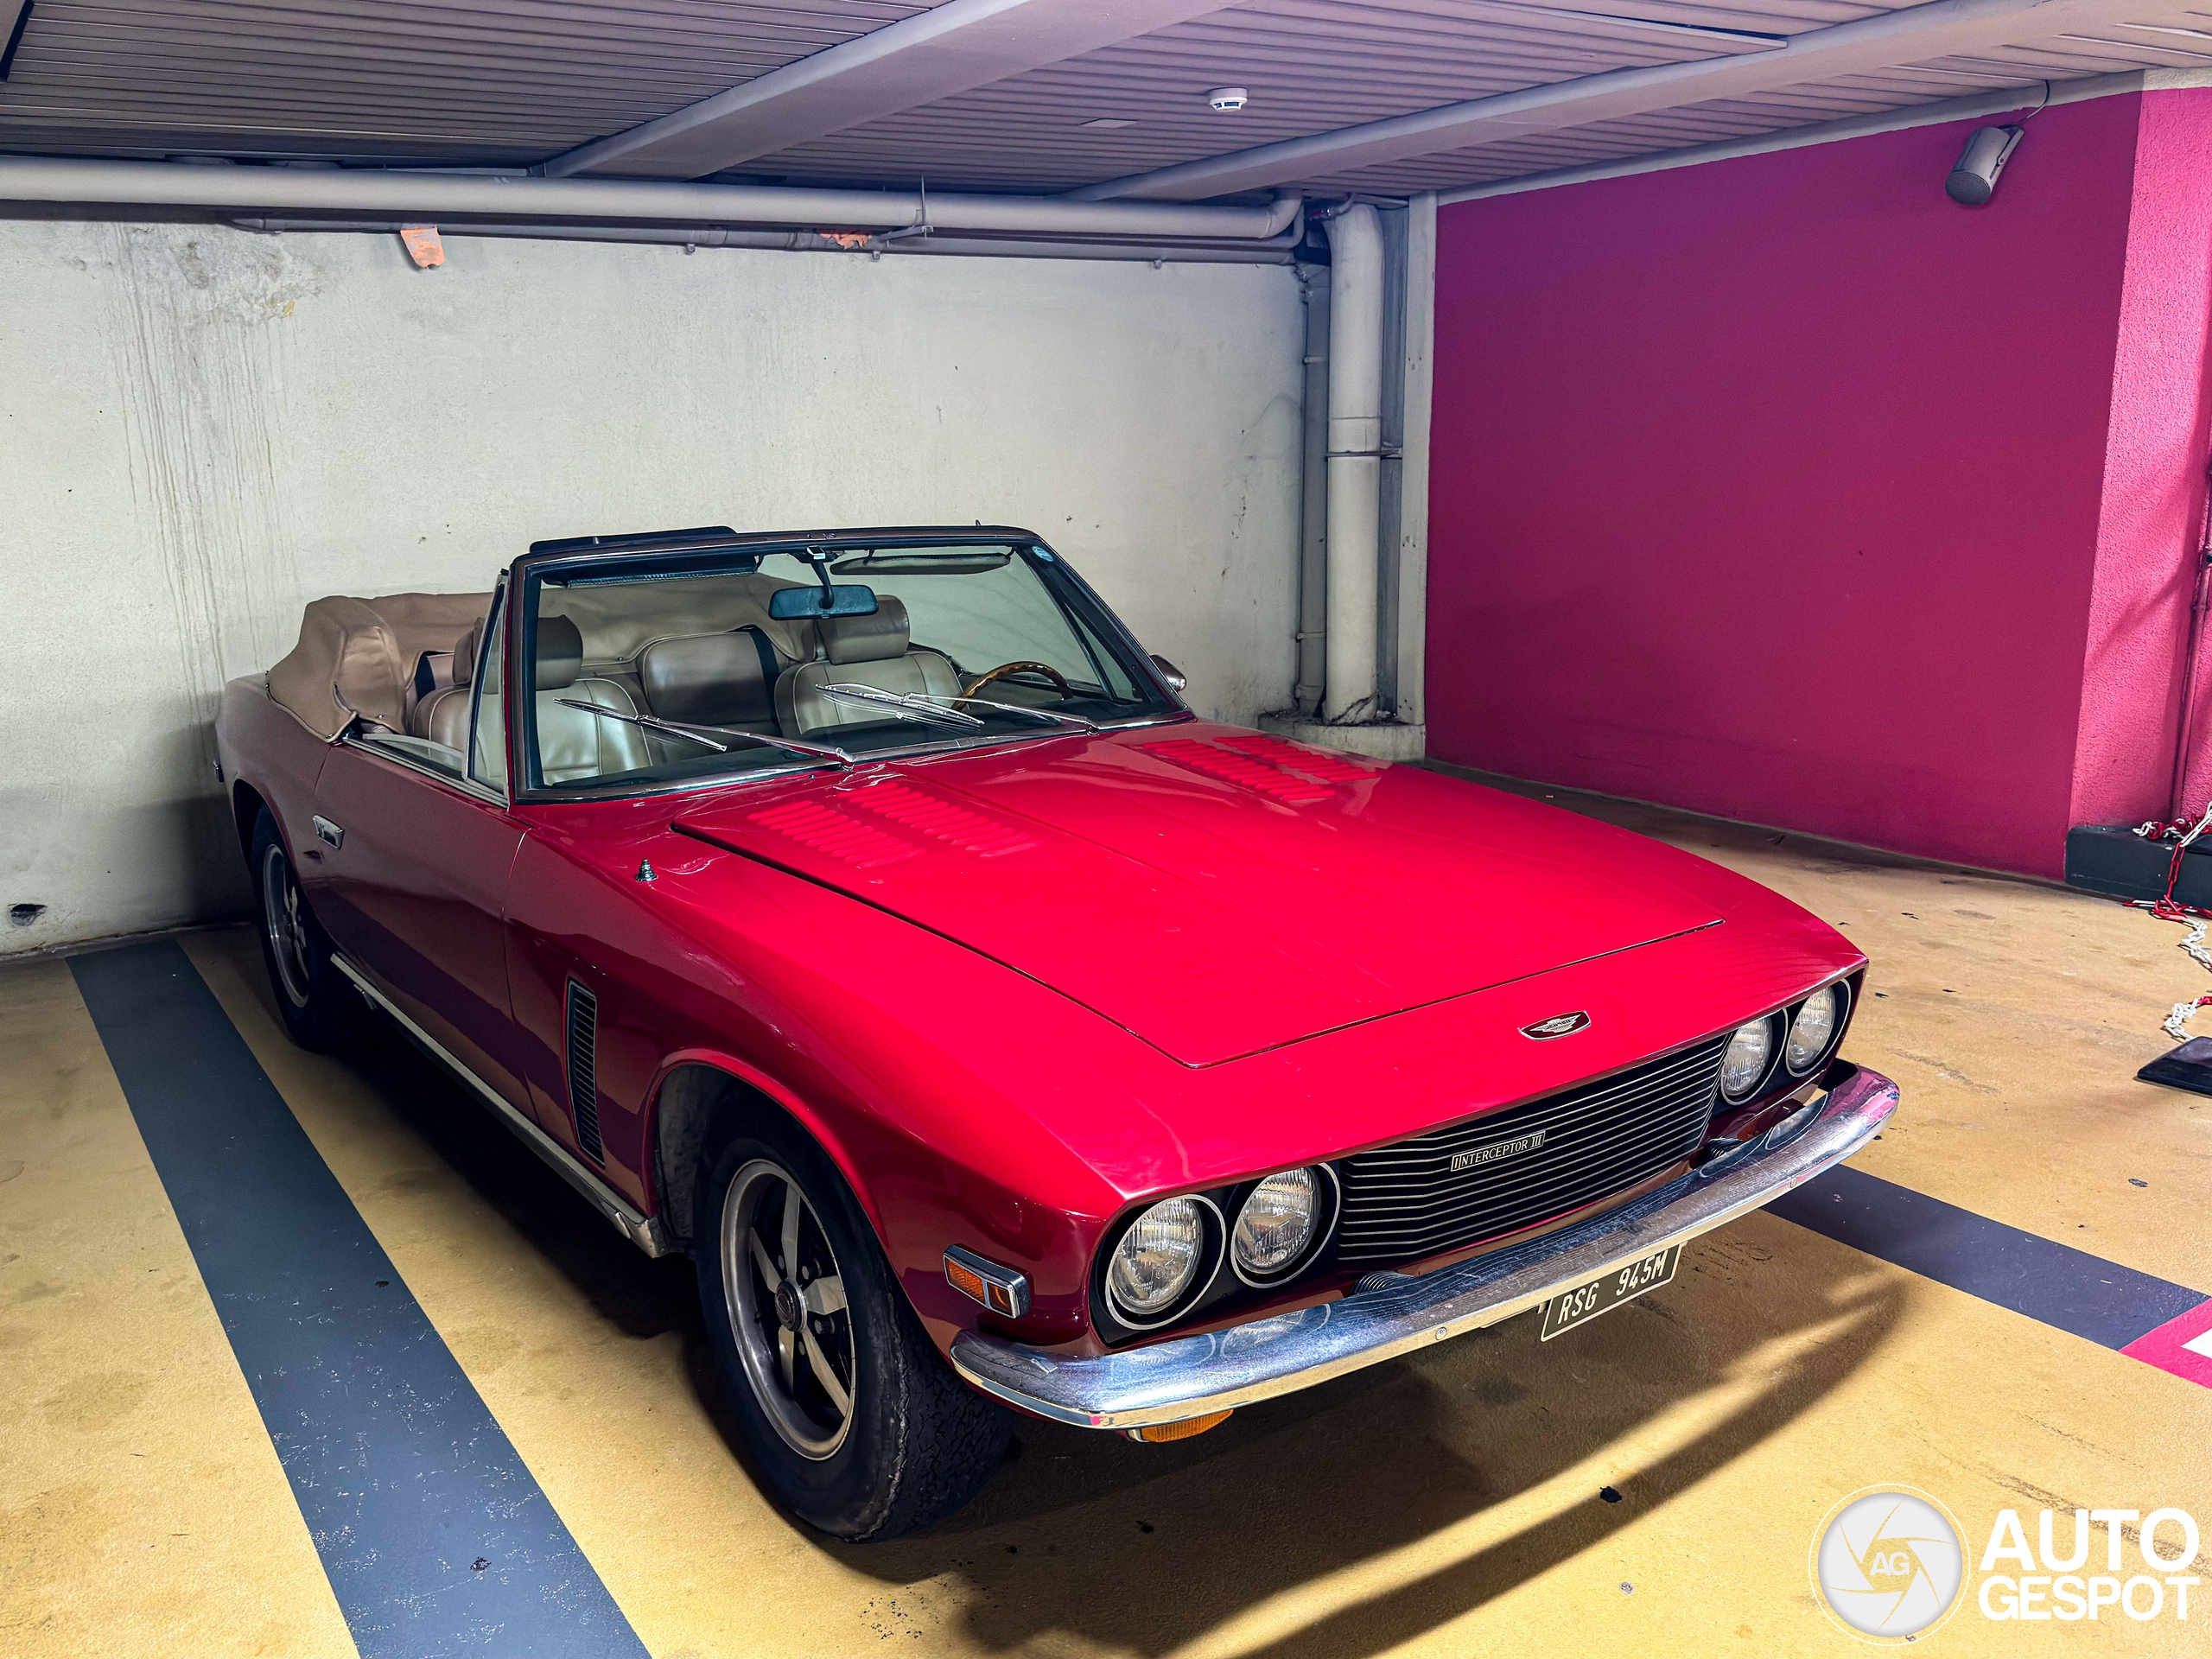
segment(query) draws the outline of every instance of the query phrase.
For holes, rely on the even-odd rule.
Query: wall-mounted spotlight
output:
[[[1971,134],[1960,157],[1945,182],[1946,194],[1963,205],[1981,206],[1993,198],[2002,170],[2023,137],[2024,127],[2018,125],[1981,127]]]

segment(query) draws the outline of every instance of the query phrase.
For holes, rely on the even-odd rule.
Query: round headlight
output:
[[[1725,1055],[1719,1076],[1719,1090],[1726,1099],[1733,1102],[1746,1098],[1765,1074],[1773,1049],[1773,1020],[1764,1018],[1744,1024],[1732,1035]]]
[[[1842,1008],[1842,993],[1838,986],[1831,985],[1813,995],[1801,1006],[1790,1027],[1784,1050],[1784,1063],[1793,1074],[1802,1074],[1810,1069],[1827,1050],[1836,1033]]]
[[[1140,1321],[1164,1313],[1188,1290],[1199,1268],[1205,1248],[1205,1226],[1200,1205],[1189,1198],[1165,1199],[1147,1210],[1129,1226],[1116,1246],[1106,1275],[1108,1291],[1118,1311]]]
[[[1242,1274],[1263,1279],[1289,1268],[1305,1252],[1313,1238],[1321,1213],[1321,1179],[1313,1168],[1295,1168],[1270,1175],[1255,1187],[1238,1212],[1231,1243],[1234,1260]]]

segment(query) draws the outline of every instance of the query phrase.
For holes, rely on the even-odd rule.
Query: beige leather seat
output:
[[[631,716],[641,713],[627,690],[616,681],[582,673],[582,640],[575,623],[563,616],[540,614],[537,623],[536,707],[540,778],[547,786],[637,769],[651,764],[643,729],[624,721],[603,718],[563,704],[563,700],[588,702]]]
[[[936,651],[909,649],[909,622],[905,605],[894,596],[880,595],[878,611],[869,615],[822,618],[817,624],[826,659],[804,664],[784,673],[776,686],[776,710],[785,735],[801,736],[818,728],[874,721],[896,716],[825,696],[819,688],[830,683],[859,683],[904,695],[960,696],[965,689],[949,659]]]
[[[582,674],[582,636],[575,625],[565,617],[544,615],[537,623],[537,720],[543,782],[553,785],[640,768],[651,764],[644,732],[638,727],[563,706],[563,699],[587,702],[630,715],[641,712],[627,690],[613,680]],[[467,747],[474,677],[482,626],[480,620],[455,645],[452,671],[454,683],[433,690],[416,703],[410,723],[415,734],[461,752]]]
[[[462,753],[467,748],[471,704],[471,686],[480,641],[482,622],[480,619],[466,632],[454,646],[450,671],[451,683],[434,689],[416,700],[408,720],[410,734]]]

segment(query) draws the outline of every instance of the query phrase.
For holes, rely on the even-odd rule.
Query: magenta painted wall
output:
[[[2179,682],[2174,530],[2202,474],[2206,214],[2146,237],[2135,163],[2145,105],[2174,99],[2163,166],[2209,180],[2202,94],[2159,93],[2060,105],[2036,116],[1990,207],[1964,209],[1940,184],[1974,124],[1944,125],[1447,207],[1440,214],[1427,662],[1429,752],[1450,761],[1982,865],[2056,874],[2066,828],[2082,806],[2115,809],[2168,770]],[[2188,409],[2154,410],[2173,390],[2160,351],[2187,355]],[[2084,699],[2084,661],[2112,675],[2107,707]],[[2132,360],[2120,350],[2124,307],[2133,308]],[[2107,498],[2107,451],[2128,488]]]
[[[2177,780],[2173,761],[2196,550],[2203,545],[2205,466],[2212,452],[2212,397],[2207,397],[2208,326],[2212,324],[2212,88],[2155,92],[2142,99],[2096,565],[2088,627],[2072,809],[2074,822],[2127,821],[2154,815],[2144,803],[2172,799],[2172,810],[2201,813],[2212,790],[2212,674],[2200,665],[2188,765]]]

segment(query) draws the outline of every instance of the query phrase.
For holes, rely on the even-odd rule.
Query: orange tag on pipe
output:
[[[414,264],[420,269],[428,269],[442,265],[446,259],[442,239],[437,226],[402,226],[399,233],[403,243]]]

